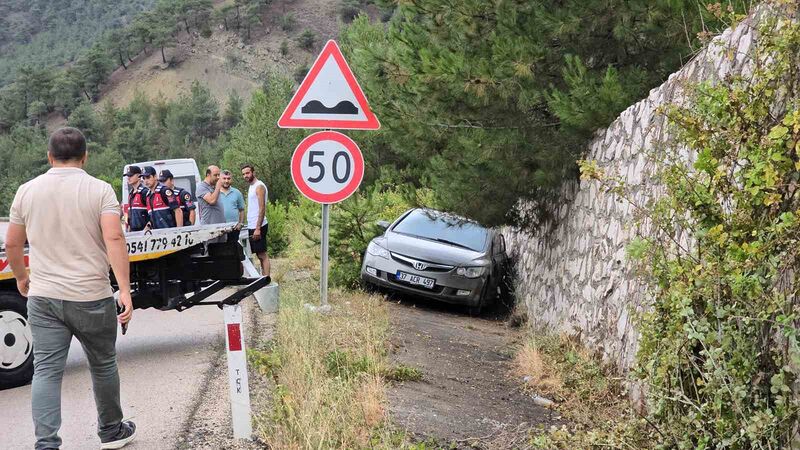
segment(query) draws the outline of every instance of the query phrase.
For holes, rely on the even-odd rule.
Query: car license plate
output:
[[[435,280],[433,279],[398,271],[396,275],[396,279],[407,283],[422,286],[428,289],[433,289],[435,284]]]

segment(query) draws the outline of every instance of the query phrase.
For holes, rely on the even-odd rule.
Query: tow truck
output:
[[[225,242],[228,233],[235,229],[236,223],[226,223],[125,233],[130,263],[130,277],[134,310],[150,308],[181,311],[197,306],[216,306],[222,309],[224,305],[235,305],[253,294],[262,308],[270,302],[269,290],[264,288],[271,284],[270,277],[260,275],[244,252],[247,240]],[[0,390],[28,384],[33,377],[33,348],[31,332],[27,319],[26,299],[19,294],[2,242],[5,237],[7,225],[0,219]],[[212,296],[228,286],[236,289],[221,298]],[[119,288],[111,272],[111,286],[115,291]],[[27,267],[29,261],[27,248],[24,261]]]

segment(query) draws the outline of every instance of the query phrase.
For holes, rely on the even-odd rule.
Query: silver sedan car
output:
[[[361,271],[361,278],[367,284],[413,294],[449,303],[468,306],[470,314],[479,314],[482,307],[495,300],[507,273],[508,259],[503,236],[495,231],[484,227],[473,221],[447,213],[429,209],[416,208],[406,212],[393,223],[379,222],[386,229],[385,233],[371,241],[364,256]]]

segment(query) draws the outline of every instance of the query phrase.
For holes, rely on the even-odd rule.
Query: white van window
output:
[[[182,188],[187,191],[191,193],[194,198],[195,195],[196,185],[194,182],[194,177],[175,177],[174,180],[176,186]]]

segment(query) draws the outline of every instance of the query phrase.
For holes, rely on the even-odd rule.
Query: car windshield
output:
[[[486,229],[474,222],[439,212],[420,210],[414,210],[393,227],[392,231],[400,233],[450,244],[476,251],[484,251],[488,234]]]

